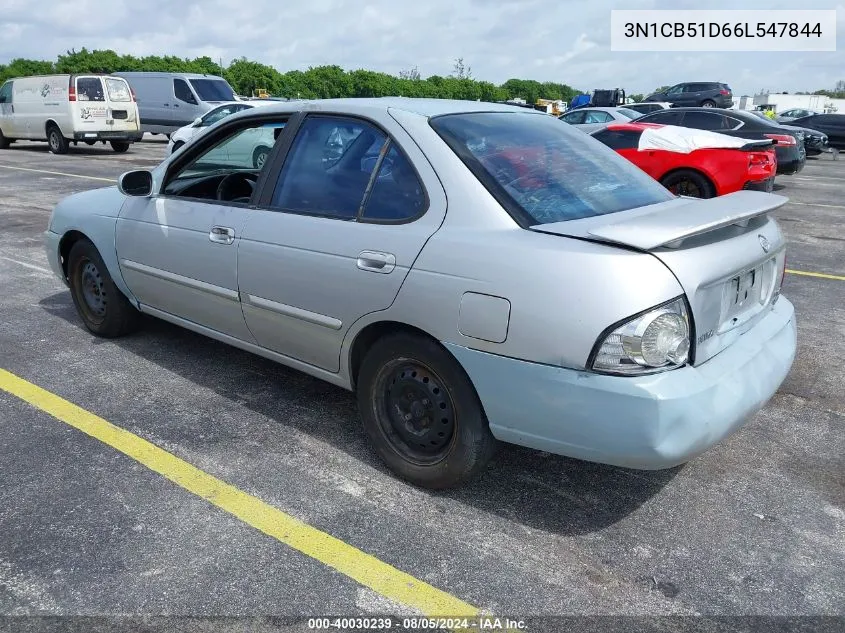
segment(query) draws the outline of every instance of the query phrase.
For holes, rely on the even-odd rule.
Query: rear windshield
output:
[[[117,102],[127,102],[131,101],[131,93],[128,85],[123,79],[111,78],[106,78],[104,79],[110,100]]]
[[[637,118],[641,116],[641,113],[631,109],[625,108],[619,107],[621,108],[617,108],[617,112],[631,119]]]
[[[206,79],[189,79],[190,82],[199,98],[203,101],[235,101],[234,93],[228,83],[222,80]]]
[[[600,142],[554,117],[517,112],[501,113],[496,112],[447,115],[431,118],[431,125],[498,201],[523,225],[545,224],[603,215],[668,201],[675,198],[669,191],[634,165]]]
[[[105,101],[102,83],[99,77],[81,77],[76,80],[77,101]]]

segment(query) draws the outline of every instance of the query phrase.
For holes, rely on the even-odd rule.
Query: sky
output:
[[[512,77],[564,83],[588,92],[598,88],[624,88],[628,94],[647,93],[660,86],[687,81],[720,81],[730,84],[735,95],[785,91],[792,92],[834,88],[838,80],[845,80],[845,5],[841,1],[747,0],[675,0],[275,0],[39,0],[35,11],[33,0],[0,0],[0,64],[17,57],[52,60],[69,49],[112,49],[121,54],[146,55],[209,56],[226,64],[242,56],[274,66],[282,72],[333,63],[349,70],[362,68],[395,74],[417,66],[422,76],[451,74],[456,58],[462,58],[474,77],[499,84]],[[837,9],[837,52],[636,52],[610,51],[610,9],[664,9],[670,12],[682,9],[793,9],[800,4],[809,9]]]

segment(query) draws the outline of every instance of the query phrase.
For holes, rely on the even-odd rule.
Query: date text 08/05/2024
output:
[[[449,630],[454,631],[461,630],[484,631],[517,631],[524,630],[526,626],[525,621],[490,616],[472,617],[474,618],[460,617],[456,618],[426,617],[406,617],[401,619],[388,617],[362,617],[340,618],[334,617],[308,618],[308,628],[312,630],[327,630],[338,629],[346,631],[351,630],[387,630],[394,629],[402,631],[429,630]]]
[[[731,23],[703,22],[626,22],[624,36],[628,38],[728,38],[732,37],[747,38],[775,38],[822,37],[821,23],[765,22],[750,23],[746,22]]]

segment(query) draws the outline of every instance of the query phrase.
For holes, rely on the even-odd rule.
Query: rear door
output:
[[[139,129],[139,120],[137,108],[131,89],[127,81],[119,77],[108,76],[102,77],[108,109],[107,123],[114,132],[133,132]]]
[[[288,151],[269,162],[268,178],[257,209],[245,227],[239,248],[238,267],[239,289],[246,323],[261,346],[329,372],[338,372],[341,346],[345,335],[354,322],[369,313],[386,309],[392,304],[406,276],[428,238],[440,227],[446,211],[445,193],[428,161],[405,131],[392,119],[384,118],[378,124],[348,116],[309,113],[291,133],[294,137]],[[377,142],[381,160],[373,161],[370,150]],[[333,142],[339,136],[346,138],[340,151]]]
[[[173,78],[173,92],[174,98],[172,102],[172,125],[179,127],[191,124],[198,117],[204,114],[204,109],[200,108],[198,100],[185,78]]]
[[[14,107],[13,102],[13,81],[9,80],[0,86],[0,131],[7,137],[12,136]]]

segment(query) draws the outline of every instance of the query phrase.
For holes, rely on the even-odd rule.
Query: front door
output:
[[[428,238],[439,228],[445,213],[445,194],[428,162],[404,130],[389,117],[377,124],[349,117],[313,113],[303,119],[277,178],[268,179],[257,209],[244,229],[239,248],[238,271],[242,305],[246,322],[261,346],[331,372],[339,371],[339,354],[345,334],[356,320],[371,312],[387,309],[393,302],[407,274]]]
[[[190,148],[176,160],[164,179],[158,194],[147,198],[128,198],[117,222],[116,245],[121,272],[129,288],[144,307],[181,318],[242,340],[254,341],[244,322],[239,300],[237,278],[237,257],[243,229],[252,211],[249,207],[259,172],[249,163],[234,166],[228,159],[228,147],[254,127],[272,124],[265,120],[261,122],[249,121],[217,131]]]

